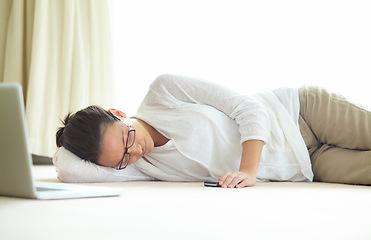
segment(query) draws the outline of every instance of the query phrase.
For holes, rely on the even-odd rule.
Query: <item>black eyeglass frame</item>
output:
[[[123,122],[129,128],[127,136],[125,143],[125,151],[123,157],[117,165],[116,169],[118,170],[122,170],[126,168],[128,165],[130,158],[130,153],[128,153],[129,148],[132,147],[135,141],[135,129],[130,125],[129,125],[126,123],[120,118],[115,115],[114,116],[115,118]],[[132,138],[130,138],[130,136],[132,133]],[[131,140],[130,143],[129,145],[129,140]]]

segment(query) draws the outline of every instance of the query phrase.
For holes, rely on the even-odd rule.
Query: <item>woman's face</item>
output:
[[[103,131],[102,140],[102,152],[97,162],[98,164],[109,167],[117,167],[124,155],[126,143],[127,138],[129,129],[128,125],[135,129],[135,136],[134,143],[128,150],[130,157],[128,164],[131,164],[135,162],[146,154],[150,153],[154,147],[154,142],[149,133],[138,120],[134,119],[123,119],[123,121],[116,121],[112,124],[108,125]]]

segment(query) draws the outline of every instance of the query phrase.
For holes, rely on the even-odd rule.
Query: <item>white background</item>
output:
[[[217,82],[242,93],[251,93],[266,88],[273,88],[284,86],[318,85],[340,93],[353,100],[371,108],[371,99],[368,95],[371,89],[371,1],[341,0],[282,1],[208,0],[113,0],[112,5],[116,78],[118,83],[116,90],[118,101],[117,107],[125,111],[129,115],[134,114],[150,83],[158,75],[165,73],[174,73],[196,77]]]

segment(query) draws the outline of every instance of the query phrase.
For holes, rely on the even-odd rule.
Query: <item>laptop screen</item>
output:
[[[25,111],[22,90],[21,86],[16,83],[0,83],[0,156],[0,194],[25,197],[33,197],[34,193],[33,189],[32,174],[31,169],[32,165],[32,161],[27,139],[27,130],[25,122]]]

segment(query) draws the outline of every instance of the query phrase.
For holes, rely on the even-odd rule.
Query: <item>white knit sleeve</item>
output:
[[[214,107],[228,116],[237,122],[241,136],[241,143],[245,141],[254,139],[267,142],[269,137],[270,130],[269,118],[265,106],[252,96],[242,95],[223,86],[208,81],[177,75],[160,75],[150,86],[149,92],[146,98],[146,104],[155,106],[164,105],[170,108],[175,108],[180,104],[186,103],[205,104]]]

